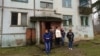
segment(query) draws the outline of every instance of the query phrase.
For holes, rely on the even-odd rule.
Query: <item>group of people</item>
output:
[[[70,28],[69,32],[66,33],[68,34],[65,33],[64,29],[63,29],[59,27],[58,26],[55,30],[49,29],[51,30],[46,29],[44,34],[43,37],[45,45],[45,50],[47,54],[49,54],[53,44],[53,38],[55,40],[55,44],[56,46],[60,46],[60,45],[64,46],[65,35],[66,37],[67,35],[68,40],[68,46],[71,51],[72,49],[73,44],[74,34]]]

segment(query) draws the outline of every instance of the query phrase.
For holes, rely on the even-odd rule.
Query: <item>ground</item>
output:
[[[69,50],[66,43],[65,46],[55,47],[51,50],[51,52],[49,56],[100,56],[100,36],[96,36],[94,40],[80,41],[74,43],[74,47],[73,50]],[[36,45],[28,46],[19,47],[7,48],[0,48],[0,56],[47,56],[44,50],[43,49],[44,47],[42,43],[41,45],[37,46]]]

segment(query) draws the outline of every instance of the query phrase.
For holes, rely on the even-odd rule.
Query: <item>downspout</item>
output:
[[[90,4],[92,11],[91,15],[93,19],[92,18],[93,30],[93,36],[95,36],[95,32],[94,25],[94,17],[92,16],[93,14],[92,4],[92,0],[90,0]]]
[[[35,27],[38,27],[38,28],[35,28],[36,29],[36,45],[39,45],[40,42],[40,39],[39,39],[39,29],[38,29],[39,28],[39,22],[38,21],[36,21],[36,24],[35,24],[35,21],[34,24],[35,24]],[[33,8],[34,10],[33,10],[34,11],[34,19],[36,17],[36,11],[35,11],[36,10],[36,0],[34,0],[34,2],[33,2],[34,4],[33,5],[35,6]],[[36,25],[37,23],[38,25]]]
[[[34,8],[34,18],[35,16],[35,0],[34,1],[34,5],[33,3],[34,7],[33,10]]]
[[[32,32],[34,28],[35,24],[35,22],[32,22],[33,25],[32,26],[33,29],[31,31],[31,37],[32,45],[34,41],[33,38],[32,34],[34,34]],[[33,0],[33,15],[35,18],[35,0]]]
[[[2,45],[2,41],[3,29],[3,16],[4,12],[3,14],[4,10],[4,0],[2,0],[2,6],[1,17],[1,35],[0,33],[1,37],[1,47]]]

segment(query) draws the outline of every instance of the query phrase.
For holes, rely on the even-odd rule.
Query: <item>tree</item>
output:
[[[98,20],[100,24],[100,0],[97,0],[96,2],[92,4],[92,8],[94,8],[95,6],[96,10],[96,11],[92,13],[98,13]]]
[[[99,12],[100,10],[100,0],[97,0],[96,2],[92,4],[92,7],[96,7],[94,8],[98,9],[94,12]]]

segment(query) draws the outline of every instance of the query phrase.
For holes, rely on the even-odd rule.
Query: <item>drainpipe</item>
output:
[[[34,18],[35,16],[35,10],[36,8],[35,7],[36,3],[35,5],[35,0],[34,1],[34,5],[33,3],[34,7],[33,10],[34,8]]]
[[[92,7],[91,7],[92,11],[91,15],[93,19],[92,18],[93,30],[93,36],[95,36],[95,32],[94,23],[93,11]],[[92,5],[92,0],[90,0],[90,6],[93,6]]]
[[[35,22],[30,22],[32,23],[32,27],[33,29],[31,29],[31,41],[30,39],[31,43],[32,45],[34,40],[33,39],[32,33],[33,35],[32,31],[34,28],[35,24]],[[33,0],[33,15],[35,18],[35,0]]]
[[[2,45],[2,41],[3,29],[3,16],[4,12],[3,14],[4,10],[4,0],[2,0],[2,6],[1,17],[1,35],[0,33],[1,37],[1,47]]]
[[[33,29],[35,26],[36,34],[36,38],[35,36],[36,44],[37,46],[38,44],[37,45],[38,42],[38,37],[37,39],[38,35],[38,32],[36,27],[37,27],[36,23],[37,24],[34,20],[33,25]],[[36,0],[33,0],[33,13],[34,19],[36,17],[35,13],[36,15],[36,10],[35,12],[36,8],[36,2],[35,4]]]
[[[40,43],[40,28],[39,30],[40,26],[38,20],[35,25],[36,28],[37,26],[36,31],[36,45],[39,45]],[[36,10],[35,12],[36,8],[36,2],[35,4],[36,0],[34,0],[34,5],[33,3],[34,7],[33,10],[34,8],[34,19],[36,16]],[[34,23],[35,23],[35,22],[34,21]]]

